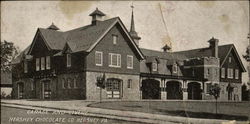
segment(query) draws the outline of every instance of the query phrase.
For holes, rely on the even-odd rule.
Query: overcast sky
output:
[[[141,38],[140,47],[145,48],[160,50],[164,44],[168,44],[172,46],[173,51],[177,51],[205,47],[209,46],[207,42],[212,36],[220,40],[219,45],[233,43],[236,47],[240,55],[244,54],[248,43],[247,35],[249,32],[249,5],[248,1],[186,1],[134,1],[133,4],[135,6],[134,11],[136,30]],[[130,29],[131,7],[132,1],[72,1],[9,1],[1,2],[1,40],[13,41],[22,50],[28,46],[32,41],[38,27],[45,28],[51,25],[52,22],[62,30],[60,31],[65,31],[83,26],[91,23],[91,17],[89,15],[97,7],[106,14],[106,19],[119,16],[127,28]],[[245,73],[243,81],[247,81],[246,75]],[[246,68],[247,63],[242,59]]]

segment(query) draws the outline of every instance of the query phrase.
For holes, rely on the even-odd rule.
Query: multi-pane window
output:
[[[24,73],[27,73],[28,71],[28,62],[26,61],[24,61]]]
[[[121,55],[120,54],[110,53],[109,54],[109,66],[112,67],[121,67]]]
[[[41,70],[45,70],[45,57],[41,57]]]
[[[51,67],[50,60],[50,56],[46,56],[46,69],[50,69]]]
[[[132,79],[128,79],[127,86],[127,88],[131,88],[132,84]]]
[[[129,55],[127,55],[127,68],[129,69],[133,69],[133,56]]]
[[[40,58],[36,58],[36,71],[39,71],[40,69]]]
[[[67,58],[67,67],[71,67],[71,54],[66,54]]]
[[[152,71],[157,71],[157,64],[158,63],[154,62],[152,64]]]
[[[233,78],[233,69],[232,68],[228,68],[227,71],[227,77],[229,78]]]
[[[117,44],[117,42],[118,36],[116,35],[112,35],[113,44]]]
[[[178,70],[176,62],[173,66],[173,73],[177,73]]]
[[[225,68],[221,68],[221,78],[225,78]]]
[[[95,54],[95,64],[98,66],[102,66],[103,60],[103,53],[99,51],[96,51]]]
[[[235,69],[235,79],[239,79],[239,70],[237,69]]]

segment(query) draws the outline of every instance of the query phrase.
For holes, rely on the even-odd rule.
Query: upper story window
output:
[[[40,58],[36,58],[36,71],[39,71],[40,69]]]
[[[225,68],[221,68],[221,78],[225,78]]]
[[[177,73],[178,69],[176,62],[173,66],[173,73]]]
[[[229,78],[233,78],[233,69],[232,68],[228,68],[227,71],[227,77]]]
[[[230,56],[229,58],[229,63],[233,62],[232,61],[232,58]]]
[[[45,70],[45,57],[41,57],[41,70]]]
[[[66,54],[67,58],[67,67],[71,67],[71,54]]]
[[[112,35],[113,44],[115,44],[113,45],[117,44],[117,42],[118,36],[116,35]]]
[[[158,66],[156,62],[153,62],[152,65],[152,71],[157,71],[158,67],[156,66]]]
[[[95,54],[95,64],[98,66],[102,66],[103,64],[103,53],[99,51],[96,51]]]
[[[239,70],[237,69],[235,69],[235,79],[239,79]]]
[[[127,55],[127,68],[129,69],[133,69],[133,56],[131,55]]]
[[[46,69],[50,69],[51,67],[50,56],[46,56]]]
[[[28,62],[26,61],[24,61],[24,73],[27,73],[28,71]]]
[[[109,66],[112,67],[121,67],[121,55],[120,54],[110,53],[109,54]]]
[[[132,86],[132,79],[128,79],[127,86],[127,88],[131,88]]]

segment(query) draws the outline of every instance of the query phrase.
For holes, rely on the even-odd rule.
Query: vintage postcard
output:
[[[117,124],[121,123],[132,124],[150,123],[163,124],[234,124],[238,123],[245,124],[250,124],[250,62],[249,1],[1,1],[1,124],[8,124],[95,124]]]

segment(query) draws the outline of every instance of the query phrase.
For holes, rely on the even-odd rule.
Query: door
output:
[[[147,80],[143,80],[142,83],[142,99],[160,99],[160,82],[156,80],[152,79],[145,79]]]
[[[18,99],[23,99],[24,97],[24,83],[20,83],[16,84],[18,85]]]
[[[183,97],[181,86],[181,83],[177,81],[169,81],[171,82],[167,82],[166,87],[167,95],[167,99],[182,99]]]
[[[47,81],[43,81],[42,86],[42,99],[50,99],[51,97],[51,84],[49,80],[45,80]]]
[[[201,84],[197,82],[191,82],[189,83],[188,84],[188,90],[187,88],[188,94],[188,99],[195,100],[201,100],[202,98],[201,90],[202,92],[201,88]]]
[[[106,86],[107,94],[107,98],[113,99],[117,99],[121,98],[122,81],[121,79],[111,78],[112,79],[107,79]]]

